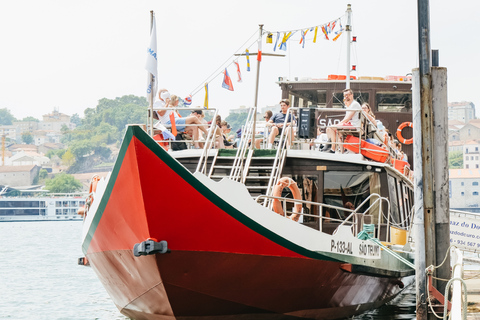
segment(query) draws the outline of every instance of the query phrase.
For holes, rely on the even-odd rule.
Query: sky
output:
[[[146,96],[147,73],[145,65],[150,37],[150,11],[154,10],[157,23],[158,77],[159,86],[183,98],[194,92],[192,106],[203,106],[204,96],[203,83],[209,81],[209,106],[220,110],[221,116],[226,116],[231,108],[254,105],[257,63],[254,56],[250,59],[251,71],[246,72],[246,58],[238,58],[243,80],[237,83],[236,69],[231,63],[237,58],[233,54],[243,52],[248,46],[251,52],[256,52],[259,23],[268,31],[286,31],[302,29],[324,24],[341,17],[343,24],[347,4],[352,3],[352,35],[357,36],[357,42],[352,46],[351,63],[357,66],[356,76],[405,75],[418,65],[418,41],[417,2],[412,0],[393,1],[389,0],[336,1],[312,0],[194,0],[155,1],[149,0],[128,1],[124,0],[17,0],[0,2],[0,109],[7,108],[19,120],[29,115],[38,118],[56,109],[68,115],[78,114],[83,117],[85,108],[95,108],[101,98],[115,99],[124,95]],[[480,46],[480,37],[473,35],[480,26],[477,16],[480,8],[480,2],[461,0],[454,1],[438,0],[430,2],[430,48],[439,50],[440,66],[448,69],[448,101],[470,101],[480,108],[480,92],[477,88],[477,74],[475,70]],[[286,57],[263,57],[260,68],[258,107],[276,105],[281,98],[280,88],[275,82],[279,77],[296,78],[325,78],[330,74],[345,74],[346,37],[344,33],[336,42],[323,40],[320,34],[314,44],[312,34],[307,34],[304,48],[298,43],[300,38],[298,31],[287,44],[287,51],[277,51]],[[234,85],[234,92],[222,88],[222,71],[226,66]],[[263,52],[273,52],[273,45],[265,44],[265,36],[262,42]]]

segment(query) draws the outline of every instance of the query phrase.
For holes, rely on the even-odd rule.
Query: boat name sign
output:
[[[341,226],[337,231],[332,237],[329,246],[330,246],[329,251],[334,253],[353,256],[363,258],[376,259],[380,259],[381,255],[380,245],[374,243],[367,240],[361,240],[355,237],[351,232],[351,228],[347,226]]]

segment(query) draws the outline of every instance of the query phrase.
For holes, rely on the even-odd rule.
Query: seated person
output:
[[[226,121],[222,121],[221,124],[222,131],[223,143],[226,148],[235,148],[234,135],[230,135],[231,131],[231,127]]]
[[[275,137],[281,134],[283,129],[287,112],[290,106],[290,103],[288,99],[285,99],[280,101],[281,112],[275,114],[265,125],[272,128],[269,136],[268,141],[267,149],[272,149]],[[291,129],[291,122],[295,121],[295,117],[291,114],[290,114],[287,120],[287,126],[290,126],[290,128],[286,128]],[[286,132],[289,146],[291,144],[292,136],[292,130],[288,130]]]
[[[199,118],[194,114],[203,114],[203,110],[197,110],[193,111],[191,115],[187,117],[181,117],[173,110],[169,110],[165,109],[163,110],[157,110],[157,113],[159,121],[157,123],[154,127],[158,124],[162,124],[167,126],[171,126],[171,115],[173,114],[175,125],[177,132],[185,132],[193,137],[194,143],[195,148],[200,148],[199,142],[199,130],[204,132],[208,136],[207,126],[201,122]]]
[[[352,89],[345,89],[343,92],[345,105],[347,110],[348,110],[345,114],[345,116],[340,123],[336,125],[337,127],[346,126],[351,126],[359,128],[361,127],[360,112],[356,112],[356,110],[361,110],[361,106],[358,102],[354,100],[353,93]],[[326,152],[335,153],[336,147],[337,132],[337,128],[333,127],[328,127],[326,131],[331,144],[327,144],[322,150],[322,152]]]

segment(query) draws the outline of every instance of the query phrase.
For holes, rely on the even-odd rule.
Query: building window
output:
[[[466,169],[470,168],[469,167],[468,163],[467,165],[466,163]]]
[[[466,148],[466,152],[468,155],[468,148]]]
[[[466,156],[466,160],[468,161],[469,160],[469,156]]]
[[[477,182],[472,182],[472,186],[478,186],[479,183]]]
[[[477,163],[475,166],[478,170],[479,166]]]
[[[474,197],[475,196],[478,196],[478,192],[474,191],[476,192],[473,192]]]
[[[478,152],[478,147],[475,147],[475,151]]]
[[[464,196],[464,192],[461,192],[461,196]]]
[[[464,186],[464,182],[461,182],[461,186]]]

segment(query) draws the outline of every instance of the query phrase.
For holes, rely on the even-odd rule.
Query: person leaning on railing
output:
[[[337,132],[337,127],[348,126],[359,128],[361,127],[360,113],[356,110],[361,110],[361,106],[358,102],[354,100],[353,95],[353,91],[350,89],[345,89],[343,92],[344,100],[347,111],[344,118],[336,126],[328,127],[326,131],[330,142],[320,151],[325,152],[335,153],[336,148]]]

